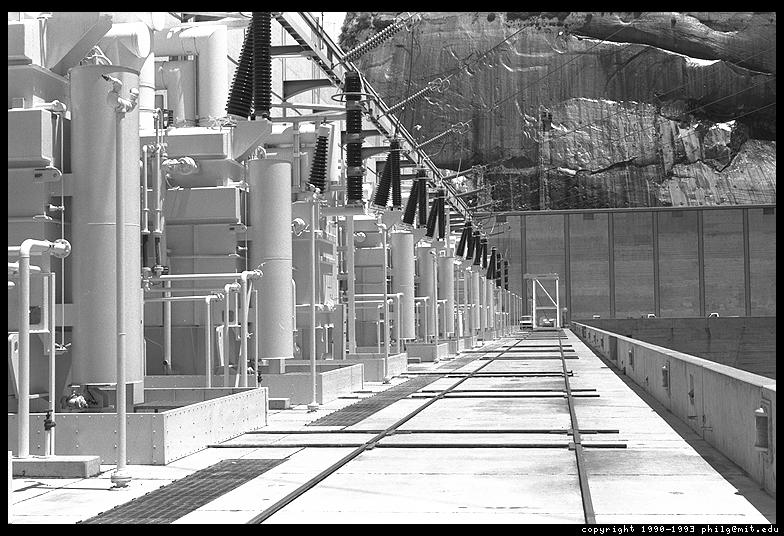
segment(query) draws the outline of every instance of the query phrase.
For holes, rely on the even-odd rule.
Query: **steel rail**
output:
[[[462,378],[439,395],[429,399],[421,406],[415,409],[381,432],[315,476],[251,519],[245,524],[260,524],[300,497],[361,454],[367,450],[371,450],[377,446],[379,441],[392,434],[401,426],[426,409],[478,372],[494,361],[494,359],[490,359],[470,374]],[[524,340],[524,337],[513,344],[510,349]]]
[[[563,350],[560,334],[562,330],[559,330],[559,336],[557,337],[561,358],[566,394],[566,398],[571,420],[571,432],[573,437],[573,441],[580,488],[583,507],[586,524],[596,524],[596,522],[588,480],[582,442],[574,404],[574,399],[570,385],[566,362]]]

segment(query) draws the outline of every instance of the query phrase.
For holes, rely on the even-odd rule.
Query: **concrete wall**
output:
[[[605,318],[637,318],[652,313],[659,317],[704,317],[714,311],[724,316],[775,316],[776,261],[775,205],[736,206],[727,207],[665,207],[634,209],[606,209],[512,212],[496,216],[489,246],[495,246],[510,263],[510,289],[526,297],[530,311],[531,293],[523,283],[523,273],[558,273],[560,277],[561,305],[572,320],[589,319],[596,315]]]
[[[776,386],[774,380],[665,348],[576,322],[572,329],[591,349],[608,360],[707,441],[739,466],[764,489],[776,495]],[[762,406],[767,409],[769,417],[768,438],[769,448],[764,451],[755,448],[757,432],[754,411]],[[664,368],[667,372],[668,380],[666,387],[662,380]]]
[[[653,344],[774,379],[776,379],[776,317],[719,317],[717,318],[689,318],[667,319],[662,318],[640,319],[607,319],[585,320],[585,324]]]

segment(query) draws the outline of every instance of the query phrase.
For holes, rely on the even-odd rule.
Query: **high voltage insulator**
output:
[[[392,201],[392,207],[399,210],[402,206],[401,178],[400,176],[400,143],[398,139],[393,139],[390,144],[390,153],[387,159],[388,163],[391,167]]]
[[[251,28],[253,35],[253,50],[254,108],[256,117],[269,117],[271,102],[271,55],[270,51],[271,43],[271,12],[252,12]]]
[[[505,259],[503,262],[504,264],[504,286],[505,290],[509,290],[509,261]]]
[[[427,219],[427,203],[428,199],[426,170],[422,169],[418,169],[418,178],[416,179],[420,184],[418,191],[418,221],[420,227],[426,225]]]
[[[250,116],[253,96],[253,36],[254,34],[252,26],[247,30],[241,51],[239,61],[230,90],[226,109],[227,113],[246,119]]]
[[[474,231],[473,234],[474,253],[474,257],[473,266],[480,266],[482,257],[482,240],[479,231]]]
[[[377,207],[384,209],[387,205],[392,179],[390,157],[392,153],[389,153],[386,160],[375,194],[373,204]]]
[[[316,140],[316,144],[313,161],[311,168],[309,180],[309,184],[316,188],[323,193],[326,187],[326,181],[327,159],[329,135],[330,131],[325,125],[318,128],[318,135]]]
[[[432,202],[428,216],[426,224],[426,231],[425,236],[429,238],[433,238],[435,231],[439,209],[439,198],[435,197]]]
[[[416,151],[423,147],[436,141],[443,138],[448,135],[454,133],[462,134],[467,130],[468,126],[466,122],[462,122],[451,126],[450,128],[443,132],[421,143],[416,146]]]
[[[496,247],[492,247],[490,255],[486,275],[486,279],[491,280],[495,280],[496,276],[495,263],[496,257]]]
[[[345,64],[353,61],[377,46],[400,30],[406,26],[417,22],[421,18],[419,14],[414,14],[401,19],[398,19],[375,35],[346,53],[340,61]]]
[[[439,240],[445,240],[446,221],[445,194],[443,189],[439,189],[438,191],[436,200],[438,201],[438,232]]]
[[[402,223],[413,227],[415,214],[417,209],[419,185],[422,183],[418,180],[414,180],[412,186],[402,219]]]
[[[465,253],[467,238],[470,231],[467,223],[462,232],[460,238],[457,245],[456,252],[456,256],[463,257]]]
[[[412,95],[390,107],[385,114],[390,114],[411,103],[417,102],[433,91],[444,92],[449,86],[449,80],[439,78],[428,83],[428,85]]]
[[[467,221],[465,225],[465,230],[467,230],[467,235],[466,243],[467,249],[465,258],[468,260],[473,258],[474,254],[474,250],[475,244],[473,230],[471,221]]]
[[[483,268],[487,268],[488,264],[488,253],[487,248],[488,240],[486,237],[482,237],[480,242],[481,246],[481,258],[482,264],[481,264]]]
[[[361,98],[362,84],[358,71],[347,71],[344,80],[344,92],[346,96],[346,146],[347,178],[347,203],[354,205],[362,203],[362,185],[364,174],[362,151],[363,136],[362,131],[362,108],[359,102]]]

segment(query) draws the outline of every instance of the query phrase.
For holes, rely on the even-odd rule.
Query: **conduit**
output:
[[[228,93],[227,83],[228,76],[227,57],[228,53],[227,40],[227,29],[224,25],[210,24],[198,26],[182,26],[154,33],[153,49],[156,56],[180,56],[193,55],[197,56],[197,84],[199,89],[197,100],[197,117],[199,126],[210,126],[211,120],[224,116]]]
[[[19,272],[19,305],[18,309],[19,345],[18,402],[17,421],[17,458],[29,458],[29,435],[30,415],[29,411],[30,393],[29,371],[30,345],[29,339],[30,335],[30,275],[31,271],[30,260],[32,254],[51,254],[58,258],[65,258],[71,253],[70,243],[60,238],[54,242],[28,239],[20,245],[18,266]],[[53,390],[50,394],[50,399],[54,398]],[[54,339],[54,331],[51,338]]]

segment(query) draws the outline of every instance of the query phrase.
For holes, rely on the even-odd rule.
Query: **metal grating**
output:
[[[445,363],[437,368],[437,370],[455,370],[464,366],[468,364],[477,359],[476,357],[467,357],[459,358]]]
[[[443,376],[439,374],[426,374],[409,380],[379,393],[373,396],[359,401],[347,407],[320,418],[308,424],[307,426],[349,426],[357,423],[398,401],[405,398]]]
[[[196,472],[161,488],[82,522],[84,524],[168,524],[218,498],[237,487],[244,484],[286,460],[284,459],[228,459]]]

